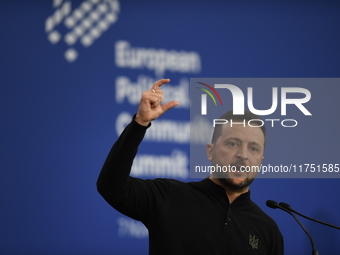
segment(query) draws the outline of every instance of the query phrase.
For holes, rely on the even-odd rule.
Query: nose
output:
[[[238,159],[247,160],[248,158],[247,149],[242,146],[243,147],[240,147],[236,155],[237,160]]]

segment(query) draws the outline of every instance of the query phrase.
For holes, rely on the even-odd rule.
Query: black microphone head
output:
[[[282,202],[280,202],[279,205],[284,208],[288,210],[292,210],[291,206],[289,204]]]
[[[278,207],[278,205],[276,201],[271,200],[267,200],[266,203],[267,206],[273,209],[279,208]]]

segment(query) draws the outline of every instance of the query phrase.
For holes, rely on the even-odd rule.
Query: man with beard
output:
[[[213,182],[225,188],[230,204],[240,195],[248,191],[250,185],[256,177],[257,173],[256,171],[250,171],[251,169],[256,170],[256,166],[259,166],[264,158],[263,155],[264,151],[266,130],[264,125],[259,121],[252,121],[252,125],[250,126],[246,124],[249,120],[260,119],[258,116],[248,111],[243,115],[234,116],[232,111],[230,111],[218,118],[229,121],[225,124],[217,124],[215,127],[211,144],[207,144],[206,148],[208,159],[212,162],[212,166],[229,166],[227,171],[215,171],[211,173],[210,178]]]
[[[243,171],[245,167],[259,166],[262,162],[265,143],[265,126],[254,127],[239,125],[232,125],[232,121],[239,122],[260,118],[249,112],[242,116],[235,116],[230,112],[220,117],[229,120],[227,124],[216,126],[211,143],[206,146],[207,156],[213,165],[230,166],[234,170],[227,172],[214,172],[209,177],[201,181],[184,183],[176,180],[167,179],[144,180],[129,176],[134,158],[146,131],[151,125],[151,121],[157,118],[168,110],[178,105],[177,100],[162,104],[163,94],[159,87],[169,82],[167,78],[154,83],[150,90],[143,93],[137,112],[130,124],[126,127],[112,148],[105,162],[98,179],[97,184],[98,191],[110,205],[120,212],[132,218],[143,222],[149,232],[149,254],[181,255],[202,254],[216,254],[250,255],[254,254],[271,255],[283,255],[283,238],[275,222],[258,207],[250,198],[249,186],[256,176],[256,173]]]

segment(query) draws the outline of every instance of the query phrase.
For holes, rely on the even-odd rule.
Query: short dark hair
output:
[[[244,120],[247,122],[250,120],[255,120],[253,121],[252,122],[252,126],[256,125],[257,124],[261,129],[264,135],[264,148],[266,144],[266,129],[264,123],[261,118],[257,115],[249,111],[245,111],[243,115],[235,115],[234,116],[233,111],[228,111],[220,117],[220,119],[231,120]],[[218,138],[222,133],[222,129],[223,125],[221,124],[220,124],[215,125],[215,126],[212,138],[212,143],[215,144],[215,143]],[[257,120],[257,119],[262,121],[254,121]]]

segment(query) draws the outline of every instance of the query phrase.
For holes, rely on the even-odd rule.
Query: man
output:
[[[265,143],[265,127],[252,127],[240,125],[218,125],[214,132],[212,143],[207,145],[207,155],[212,165],[229,166],[235,171],[214,173],[202,181],[185,183],[176,180],[168,179],[143,180],[129,176],[133,160],[137,152],[138,147],[152,121],[168,110],[178,105],[177,100],[162,104],[163,92],[158,88],[171,80],[163,79],[154,84],[150,90],[143,93],[137,112],[132,121],[124,130],[112,148],[105,162],[98,179],[97,184],[98,191],[110,205],[120,212],[134,219],[142,221],[149,230],[149,254],[170,254],[174,255],[209,254],[215,255],[222,254],[247,255],[255,254],[278,255],[283,254],[283,243],[282,236],[275,222],[250,200],[249,186],[257,174],[240,170],[244,167],[259,166],[262,162]],[[225,116],[231,117],[229,122],[241,120],[239,116],[235,117],[229,113]],[[250,115],[246,118],[254,119],[254,115]]]

